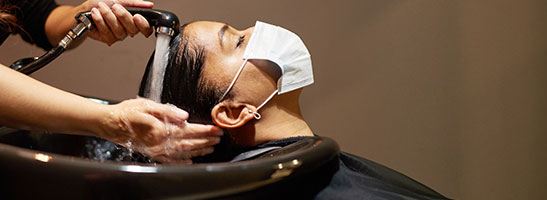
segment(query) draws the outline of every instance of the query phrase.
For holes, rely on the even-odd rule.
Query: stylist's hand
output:
[[[118,41],[124,40],[128,35],[132,37],[141,32],[144,36],[148,37],[153,31],[145,18],[141,15],[137,14],[133,16],[123,7],[153,8],[154,4],[152,2],[140,0],[89,0],[80,5],[83,10],[90,10],[92,18],[96,26],[88,33],[88,36],[96,40],[101,41],[109,45],[109,46]]]
[[[189,123],[185,122],[188,117],[188,113],[171,105],[159,104],[149,100],[140,98],[138,99],[127,100],[115,105],[110,106],[109,115],[104,121],[104,129],[99,137],[107,139],[133,149],[146,155],[157,161],[164,162],[168,162],[191,163],[190,158],[205,155],[213,152],[213,145],[220,143],[220,137],[223,133],[221,129],[215,126]]]

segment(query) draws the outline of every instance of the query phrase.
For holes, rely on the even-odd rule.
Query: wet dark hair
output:
[[[190,43],[189,38],[185,31],[186,24],[181,27],[179,33],[171,41],[169,49],[168,61],[163,82],[163,88],[161,98],[161,103],[169,103],[187,111],[190,117],[187,121],[195,123],[212,124],[211,112],[213,107],[218,103],[226,88],[222,88],[217,87],[210,81],[206,80],[202,77],[206,54],[205,49],[198,44]],[[195,163],[212,162],[224,162],[229,161],[234,157],[240,153],[246,151],[246,148],[233,145],[230,140],[228,134],[224,134],[219,144],[215,145],[215,151],[209,155],[192,158]],[[153,61],[154,54],[153,54],[148,62],[139,90],[139,95],[143,97],[148,77]],[[229,92],[225,99],[230,99],[233,95]]]
[[[188,35],[184,30],[188,24],[184,24],[180,29],[179,33],[171,41],[170,45],[167,65],[163,82],[163,88],[161,98],[161,103],[169,103],[187,111],[191,115],[188,121],[197,123],[212,124],[211,112],[213,107],[217,104],[224,91],[216,87],[210,82],[201,77],[202,76],[206,54],[205,49],[198,44],[190,43]],[[153,54],[148,63],[143,77],[139,91],[139,95],[143,97],[149,73],[153,60]]]

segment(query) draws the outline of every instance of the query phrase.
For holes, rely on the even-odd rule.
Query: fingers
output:
[[[152,159],[159,162],[166,164],[192,164],[192,160],[188,159],[179,160],[171,158],[164,156],[156,156],[158,157],[153,157]]]
[[[118,19],[123,27],[131,37],[135,36],[139,31],[139,30],[136,26],[133,20],[133,16],[123,7],[119,4],[114,4],[112,7],[112,11]]]
[[[131,7],[148,8],[152,8],[154,5],[154,3],[149,1],[135,0],[119,0],[118,3],[126,7]]]
[[[190,159],[194,157],[203,156],[210,154],[214,151],[214,148],[212,147],[205,147],[207,148],[196,149],[188,151],[181,151],[173,153],[167,156],[163,155],[159,157],[163,157],[168,158],[175,160],[185,160]]]
[[[198,149],[189,151],[189,152],[181,154],[181,157],[178,158],[189,159],[193,157],[204,156],[210,154],[214,151],[214,148],[212,147],[208,147],[206,148]],[[184,157],[186,156],[191,156],[189,157]]]
[[[170,132],[169,128],[164,123],[153,116],[149,115],[142,115],[140,119],[142,122],[136,120],[133,124],[132,130],[136,132],[134,135],[137,137],[132,139],[146,146],[152,146],[164,143],[166,138],[169,136]]]
[[[100,13],[103,17],[103,18],[117,40],[122,40],[127,36],[126,31],[123,26],[119,22],[117,17],[112,11],[105,3],[101,2],[98,3]],[[106,28],[108,27],[103,27]]]
[[[215,150],[213,146],[220,142],[220,137],[211,136],[209,137],[190,139],[184,139],[172,138],[168,137],[161,142],[152,146],[144,146],[137,144],[133,144],[134,150],[138,151],[158,161],[163,162],[172,162],[175,160],[183,160],[198,156],[203,156],[211,153]],[[162,160],[158,160],[158,157],[163,158]]]
[[[142,15],[138,14],[137,14],[133,16],[133,20],[135,23],[135,24],[139,30],[145,37],[149,37],[152,33],[153,31],[148,22]]]
[[[196,148],[188,150],[174,149],[170,148],[168,144],[160,145],[154,147],[144,148],[133,148],[139,151],[157,161],[162,162],[167,162],[171,163],[176,161],[180,161],[184,162],[194,157],[200,156],[204,156],[210,154],[214,151],[214,147],[210,146],[206,146],[201,148]],[[208,143],[211,144],[213,143]]]
[[[93,21],[94,19],[96,29],[99,34],[99,38],[95,38],[98,40],[102,41],[106,43],[110,46],[111,45],[116,41],[115,37],[110,30],[108,26],[104,20],[101,14],[97,8],[92,8],[91,13]]]
[[[197,149],[201,149],[213,146],[219,143],[220,141],[220,137],[204,137],[206,138],[192,139],[176,139],[172,138],[170,139],[171,141],[168,148],[173,151],[178,152],[182,152]]]
[[[170,128],[171,132],[171,137],[178,138],[199,138],[212,136],[219,137],[223,135],[223,130],[218,127],[212,125],[208,125],[192,123],[185,122],[184,124],[177,125],[173,127]]]
[[[152,8],[154,3],[140,0],[126,0],[124,1],[119,1],[115,3],[117,1],[108,1],[95,3],[95,7],[91,7],[91,14],[97,31],[91,31],[90,37],[106,43],[110,46],[117,41],[123,40],[127,35],[134,36],[140,32],[142,32],[144,36],[148,37],[154,32],[147,20],[142,16],[137,13],[134,17],[124,6],[147,8]]]
[[[146,103],[145,112],[146,112],[165,122],[165,123],[170,122],[176,124],[183,124],[185,120],[187,120],[189,116],[187,112],[172,105],[160,104],[154,102],[149,100],[146,100],[145,105]]]
[[[109,113],[113,113],[115,121],[112,133],[110,137],[104,137],[119,143],[123,143],[130,140],[134,149],[153,158],[163,155],[162,162],[173,162],[177,160],[186,160],[198,156],[202,156],[213,152],[213,146],[220,142],[220,138],[223,134],[222,129],[212,125],[207,125],[184,122],[189,117],[188,113],[172,105],[161,104],[145,99],[131,99],[112,106],[115,110]]]

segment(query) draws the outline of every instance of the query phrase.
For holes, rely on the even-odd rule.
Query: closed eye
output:
[[[241,45],[245,40],[245,35],[241,36],[240,36],[237,43],[236,48],[241,46]]]

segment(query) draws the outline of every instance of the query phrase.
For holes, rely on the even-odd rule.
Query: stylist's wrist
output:
[[[132,141],[139,143],[142,143],[139,136],[146,132],[146,134],[156,134],[154,131],[162,124],[154,123],[158,121],[156,120],[142,111],[146,108],[147,100],[143,99],[133,99],[127,100],[114,105],[106,105],[102,110],[102,117],[99,122],[100,129],[97,132],[97,136],[117,143],[122,144]]]
[[[84,127],[84,131],[90,135],[112,141],[121,136],[114,134],[117,133],[116,129],[117,119],[113,114],[116,109],[114,105],[106,105],[93,102],[95,107],[91,108],[95,111],[89,115],[88,123],[86,123],[87,127]]]
[[[98,124],[96,132],[97,136],[98,137],[118,143],[121,143],[129,139],[128,130],[123,131],[124,129],[123,122],[117,113],[120,112],[116,105],[105,105],[101,110],[102,115],[98,121]]]

